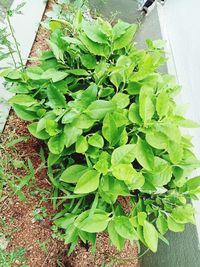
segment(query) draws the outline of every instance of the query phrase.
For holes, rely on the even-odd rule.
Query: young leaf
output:
[[[156,110],[158,114],[161,118],[167,115],[169,108],[169,97],[167,93],[165,92],[161,92],[158,96],[156,102]]]
[[[86,152],[88,148],[87,138],[83,136],[79,136],[76,142],[76,147],[75,145],[76,149],[77,154],[78,153],[82,153],[82,154]]]
[[[139,125],[142,124],[142,119],[139,114],[139,106],[135,103],[131,104],[131,105],[129,109],[128,117],[131,122]]]
[[[47,89],[47,95],[49,100],[52,107],[53,108],[66,108],[66,101],[64,95],[60,93],[60,92],[55,86],[51,85],[49,85]]]
[[[168,145],[167,152],[168,150],[169,156],[169,157],[172,163],[177,164],[180,162],[183,157],[183,149],[182,145],[172,141],[170,141]]]
[[[137,240],[137,234],[132,225],[127,217],[124,216],[114,217],[114,227],[116,231],[120,236],[124,238],[132,241],[133,240]]]
[[[66,124],[64,128],[65,138],[65,143],[66,147],[69,147],[77,141],[78,137],[82,134],[82,130],[72,126],[70,124]]]
[[[100,134],[96,133],[95,134],[89,137],[88,139],[88,143],[93,146],[98,148],[102,148],[104,144],[104,140]]]
[[[61,133],[55,136],[50,138],[48,142],[48,147],[51,153],[56,154],[61,154],[64,148],[65,142],[65,138],[64,133]]]
[[[115,226],[114,221],[110,221],[108,225],[108,231],[109,237],[113,245],[117,247],[118,250],[122,250],[124,247],[125,243],[125,239],[121,236],[119,235],[115,229]]]
[[[151,250],[154,252],[158,251],[157,250],[158,242],[158,233],[155,228],[153,224],[147,221],[144,221],[143,229],[143,233],[145,241],[147,245],[150,249]]]
[[[155,110],[154,104],[152,100],[152,89],[146,86],[143,86],[140,91],[139,100],[139,113],[145,124],[151,120],[154,114]]]
[[[86,172],[88,168],[86,166],[82,165],[73,165],[69,167],[62,173],[62,174],[60,178],[60,180],[68,183],[77,183],[77,182],[82,175]]]
[[[89,216],[90,210],[88,210],[79,215],[77,219],[75,221],[75,226],[82,230],[83,231],[85,231],[89,233],[96,233],[104,231],[106,228],[110,219],[109,216],[109,214],[103,211],[97,209],[91,218],[89,218]]]
[[[95,170],[89,170],[83,174],[78,181],[76,186],[74,190],[74,193],[78,194],[89,193],[95,191],[98,187],[99,183],[100,173]]]
[[[38,114],[37,116],[36,112],[31,111],[27,110],[27,107],[15,104],[12,104],[12,106],[18,117],[24,120],[28,121],[32,121],[38,119]]]
[[[174,232],[183,232],[185,228],[184,224],[177,223],[173,218],[171,215],[169,217],[168,215],[167,222],[169,230],[173,231]]]
[[[131,43],[134,36],[137,30],[137,26],[136,24],[132,24],[125,32],[125,33],[118,38],[114,40],[113,46],[113,50],[117,50],[123,48],[127,46]]]
[[[111,113],[107,113],[103,121],[102,133],[105,139],[109,142],[111,146],[113,146],[118,142],[119,138],[120,137],[119,132],[112,115]]]
[[[12,104],[23,105],[21,106],[29,107],[37,103],[37,102],[32,96],[28,95],[24,95],[20,94],[21,95],[16,95],[11,98],[11,100],[10,98],[8,102],[12,105]]]
[[[121,163],[126,164],[133,162],[135,158],[135,145],[133,144],[126,144],[128,145],[121,146],[113,151],[111,161],[112,165],[116,165]]]
[[[33,123],[28,125],[28,127],[27,127],[30,133],[35,137],[39,139],[44,140],[48,139],[50,137],[48,133],[44,130],[43,130],[39,132],[37,132],[37,122],[35,122]]]
[[[118,107],[123,109],[124,108],[128,106],[129,104],[130,99],[129,101],[129,95],[122,93],[117,93],[117,95],[116,93],[112,99],[113,102],[116,103],[116,104]]]
[[[86,114],[90,116],[93,119],[100,120],[104,118],[106,114],[106,113],[114,111],[116,106],[112,101],[98,100],[96,100],[90,105],[86,111]]]
[[[154,156],[153,152],[151,148],[147,143],[147,142],[140,138],[138,138],[138,141],[135,148],[135,153],[137,161],[139,162],[141,166],[148,170],[152,170],[154,167]]]
[[[116,165],[112,168],[112,172],[113,176],[120,180],[129,181],[130,183],[135,179],[133,178],[137,177],[137,171],[133,168],[131,164],[119,164],[117,165]]]
[[[162,235],[163,235],[167,232],[168,228],[167,220],[166,219],[162,213],[160,213],[156,221],[156,224],[157,228]]]
[[[160,149],[166,149],[168,145],[168,140],[167,136],[163,133],[155,131],[153,131],[146,134],[146,140],[148,144],[155,148]]]

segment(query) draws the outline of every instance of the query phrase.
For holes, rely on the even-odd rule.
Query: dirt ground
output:
[[[104,266],[103,263],[107,263],[107,266],[119,267],[124,266],[134,267],[138,266],[137,251],[137,246],[127,242],[124,250],[119,253],[114,247],[110,246],[106,234],[102,234],[98,236],[96,254],[92,256],[89,248],[87,248],[80,243],[70,257],[66,256],[68,248],[63,242],[52,238],[52,226],[51,217],[57,211],[53,210],[52,204],[48,197],[51,191],[51,185],[48,179],[45,167],[41,169],[42,163],[39,155],[41,147],[46,147],[43,143],[33,137],[15,145],[15,152],[26,161],[29,157],[35,170],[37,170],[35,175],[36,179],[32,186],[26,186],[23,191],[27,198],[27,202],[20,201],[17,196],[9,197],[5,197],[0,203],[0,217],[6,222],[6,233],[10,239],[7,250],[10,251],[20,247],[24,247],[28,250],[25,255],[28,259],[28,266],[33,267],[54,267],[58,266],[81,267],[99,267]],[[18,136],[26,136],[30,135],[26,127],[28,123],[21,121],[11,110],[4,132],[1,137],[1,142],[4,143],[9,139],[10,134],[14,132]],[[45,40],[48,36],[48,32],[40,27],[31,52],[30,57],[34,57],[39,49],[45,50],[47,47]],[[37,221],[33,215],[34,210],[40,206],[45,207],[45,217]],[[22,266],[21,261],[16,261],[13,266]],[[25,175],[25,173],[19,169],[16,174]],[[6,153],[9,153],[12,157],[12,150],[8,149]],[[47,10],[51,9],[51,4],[47,4]],[[5,231],[1,224],[0,232]],[[9,187],[3,189],[9,192]],[[28,66],[33,65],[29,61]]]

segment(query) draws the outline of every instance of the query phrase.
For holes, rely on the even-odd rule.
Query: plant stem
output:
[[[16,49],[17,49],[17,53],[19,58],[22,69],[24,68],[22,67],[24,67],[22,58],[18,43],[16,39],[15,35],[10,19],[9,15],[7,14],[6,16],[9,27],[11,34],[12,37],[14,41]]]
[[[9,42],[7,42],[7,46],[13,62],[14,64],[15,69],[17,66],[15,59],[13,55],[12,47],[11,46]]]

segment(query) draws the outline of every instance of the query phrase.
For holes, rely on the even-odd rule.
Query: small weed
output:
[[[22,247],[17,249],[16,249],[9,252],[4,250],[0,249],[0,266],[3,267],[19,266],[24,267],[28,267],[28,263],[27,265],[28,260],[24,255],[26,252],[26,248]]]
[[[48,217],[47,210],[44,206],[42,206],[38,208],[38,207],[35,208],[32,214],[36,221],[37,220],[42,220],[47,217]]]
[[[9,219],[11,220],[6,220],[3,216],[1,219],[0,217],[0,233],[4,234],[7,237],[5,238],[10,238],[12,235],[20,230],[20,227],[16,227],[12,226],[14,225],[14,218]]]
[[[48,253],[49,247],[49,240],[45,240],[44,242],[39,241],[41,240],[36,240],[36,242],[39,247],[43,252]]]

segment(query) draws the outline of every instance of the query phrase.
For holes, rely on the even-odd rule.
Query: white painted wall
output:
[[[158,6],[160,21],[164,39],[168,39],[168,45],[169,59],[168,66],[169,72],[176,75],[178,82],[182,87],[182,91],[177,100],[183,103],[188,103],[189,107],[186,114],[188,118],[200,123],[200,14],[199,16],[200,8],[200,0],[167,0],[165,6]],[[189,129],[188,133],[193,136],[194,151],[200,160],[200,128],[196,129]],[[200,201],[194,201],[194,205],[197,211],[196,219],[198,235],[200,239]],[[199,175],[200,171],[199,170],[194,173],[194,175]]]

